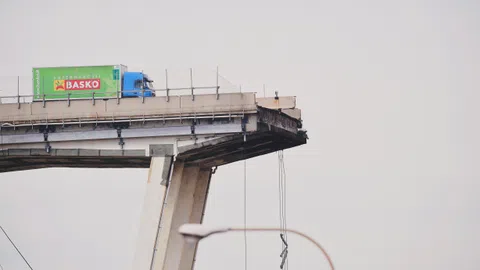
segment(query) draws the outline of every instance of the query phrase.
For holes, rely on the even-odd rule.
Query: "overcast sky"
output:
[[[288,192],[287,225],[310,234],[327,248],[338,269],[437,269],[478,269],[480,244],[480,165],[479,91],[480,81],[480,2],[476,1],[287,1],[134,1],[116,0],[54,1],[0,0],[0,86],[2,95],[14,94],[16,90],[4,86],[17,75],[29,76],[33,66],[125,64],[132,70],[143,70],[159,81],[164,69],[185,70],[188,79],[188,68],[193,67],[207,75],[219,64],[222,76],[247,91],[260,91],[264,82],[270,95],[277,89],[281,95],[296,95],[310,139],[306,145],[285,152]],[[0,222],[36,270],[130,269],[147,175],[147,170],[110,170],[47,169],[0,174]],[[277,154],[248,160],[248,225],[279,225]],[[213,178],[204,222],[213,225],[243,225],[243,162],[219,168]],[[200,245],[195,269],[244,269],[243,235],[227,234],[206,239]],[[280,239],[278,234],[248,234],[248,269],[279,269]],[[328,265],[315,248],[303,239],[289,236],[289,269],[328,269]],[[0,234],[0,263],[5,270],[28,269],[6,239]],[[21,90],[24,95],[32,92],[27,86]]]

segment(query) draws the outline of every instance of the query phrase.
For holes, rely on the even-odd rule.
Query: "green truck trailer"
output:
[[[100,98],[104,98],[154,96],[152,81],[147,75],[142,72],[128,72],[126,66],[122,65],[105,65],[103,66],[83,66],[61,67],[49,67],[33,68],[33,85],[34,101],[71,99]]]

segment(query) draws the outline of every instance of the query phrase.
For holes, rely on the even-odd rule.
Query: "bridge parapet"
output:
[[[254,93],[235,93],[221,95],[218,100],[215,95],[198,95],[193,102],[190,96],[172,96],[168,101],[162,97],[146,98],[143,100],[139,98],[130,98],[120,99],[120,103],[115,99],[98,100],[94,102],[90,100],[54,101],[25,103],[18,106],[15,104],[4,104],[0,105],[0,124],[4,127],[24,124],[43,124],[57,122],[75,122],[80,119],[85,121],[100,120],[113,120],[138,118],[142,119],[152,117],[167,117],[198,116],[241,113],[250,113],[255,112],[257,106]]]

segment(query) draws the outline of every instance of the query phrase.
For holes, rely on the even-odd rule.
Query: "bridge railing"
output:
[[[149,111],[147,115],[142,111],[114,112],[106,112],[99,116],[72,114],[66,113],[49,115],[47,114],[29,115],[28,117],[22,117],[14,116],[4,117],[0,116],[0,128],[8,128],[31,127],[41,125],[54,126],[77,125],[81,126],[89,124],[116,123],[127,123],[131,125],[133,123],[144,123],[155,121],[164,123],[168,121],[180,121],[180,122],[192,120],[211,119],[213,120],[243,118],[247,114],[255,113],[255,107],[246,105],[239,105],[237,106],[230,106],[227,111],[215,111],[214,105],[201,112],[196,112],[186,111],[179,113],[172,113],[165,110]]]
[[[94,104],[96,100],[115,99],[120,103],[120,99],[127,98],[141,98],[143,103],[145,99],[150,97],[144,96],[150,92],[154,93],[154,97],[165,97],[168,103],[171,96],[176,96],[183,95],[181,96],[190,95],[194,101],[196,96],[194,95],[215,93],[218,99],[221,93],[220,90],[220,86],[199,86],[199,87],[156,89],[129,90],[113,91],[106,91],[84,90],[80,93],[71,92],[67,92],[67,96],[65,99],[65,94],[50,94],[32,95],[0,96],[0,104],[6,104],[15,103],[22,104],[34,102],[64,101],[69,102],[75,100],[91,100]],[[123,93],[138,93],[142,96],[136,97],[124,97]],[[190,93],[186,95],[185,91],[190,91]],[[205,93],[205,90],[209,90],[210,91]],[[89,97],[85,97],[87,93]],[[39,95],[41,99],[37,99]]]

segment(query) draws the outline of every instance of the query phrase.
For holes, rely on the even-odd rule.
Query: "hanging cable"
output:
[[[285,256],[287,259],[288,251],[288,246],[287,241],[288,243],[287,226],[287,219],[286,215],[287,215],[286,211],[287,207],[287,183],[285,165],[284,160],[283,149],[281,153],[282,159],[281,165],[282,169],[283,179],[283,184],[284,192],[283,199],[284,207],[283,205],[284,215],[284,228],[285,244],[286,252],[287,254]],[[288,270],[288,260],[286,260],[286,269]]]
[[[278,157],[278,161],[279,189],[279,207],[280,225],[281,231],[280,235],[281,241],[281,252],[280,256],[282,259],[280,266],[281,270],[282,269],[288,270],[288,258],[287,260],[288,252],[288,242],[286,228],[287,228],[286,217],[286,173],[284,163],[283,150],[277,151]]]

